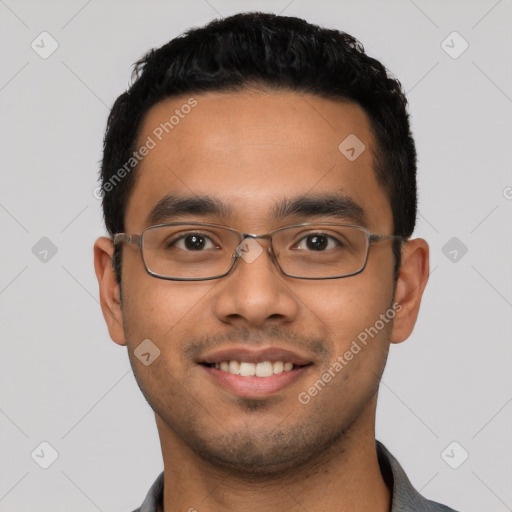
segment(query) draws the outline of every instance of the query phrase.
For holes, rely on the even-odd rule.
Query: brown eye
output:
[[[194,234],[192,235],[188,235],[188,236],[184,238],[184,243],[186,248],[190,250],[198,250],[203,249],[206,244],[207,238],[201,235]]]
[[[178,238],[176,238],[168,243],[168,248],[172,249],[176,248],[181,250],[193,252],[194,251],[198,252],[206,250],[216,249],[220,247],[210,238],[210,237],[200,233],[189,233],[184,234]]]
[[[324,235],[311,235],[306,238],[306,245],[308,249],[315,250],[323,250],[327,247],[328,243],[328,238]]]
[[[313,252],[325,252],[323,251],[339,248],[342,246],[341,242],[335,238],[324,233],[312,233],[302,238],[296,245],[295,248],[301,250],[305,250]]]

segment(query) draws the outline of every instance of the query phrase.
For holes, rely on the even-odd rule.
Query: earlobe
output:
[[[120,295],[120,288],[116,278],[112,263],[112,259],[114,248],[112,240],[106,237],[101,237],[96,240],[94,247],[94,258],[95,272],[98,280],[100,296],[100,303],[105,320],[112,340],[119,345],[126,345],[125,337],[122,318],[122,311]]]
[[[411,334],[417,319],[423,293],[428,280],[429,272],[429,248],[427,242],[422,239],[414,239],[405,243],[402,252],[402,261],[399,274],[396,285],[395,296],[394,302],[402,306],[395,316],[391,338],[391,343],[399,343],[407,339]]]

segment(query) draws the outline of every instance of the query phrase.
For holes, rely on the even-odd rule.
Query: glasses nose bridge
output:
[[[275,262],[277,262],[277,258],[273,246],[272,233],[269,233],[260,235],[249,233],[239,232],[241,238],[235,252],[232,256],[236,259],[241,256],[241,254],[246,252],[245,242],[252,239],[258,243],[257,240],[267,240],[268,244],[267,248],[262,247],[263,250],[268,253],[271,259]]]
[[[271,233],[264,234],[260,235],[249,233],[245,233],[241,232],[242,238],[241,245],[244,241],[248,239],[252,239],[256,241],[259,239],[262,240],[268,240],[269,244],[268,246],[268,250],[273,253],[273,237],[272,239],[273,234]]]
[[[271,241],[272,239],[272,234],[270,233],[260,235],[249,233],[241,233],[242,236],[244,240],[248,238],[259,239],[267,239]]]

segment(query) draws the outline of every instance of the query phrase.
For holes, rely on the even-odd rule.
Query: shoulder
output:
[[[431,501],[422,496],[413,486],[400,464],[381,442],[376,441],[377,450],[380,468],[384,479],[392,491],[392,505],[391,512],[458,512],[453,509],[445,505]]]
[[[165,472],[161,472],[149,490],[141,506],[132,512],[157,512],[161,510],[163,499],[164,473]]]
[[[424,508],[425,512],[457,512],[457,511],[445,505],[422,498],[424,502]]]

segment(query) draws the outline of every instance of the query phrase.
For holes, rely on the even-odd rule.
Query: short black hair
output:
[[[311,24],[302,19],[257,12],[248,12],[214,20],[203,27],[191,29],[159,48],[151,50],[135,64],[130,88],[116,99],[109,115],[104,142],[101,176],[102,205],[106,228],[111,235],[123,231],[126,205],[136,177],[137,165],[126,173],[126,166],[133,154],[144,117],[153,106],[166,98],[212,91],[236,92],[251,86],[313,94],[326,99],[355,102],[367,113],[377,144],[374,156],[374,169],[378,180],[389,198],[394,221],[394,233],[408,239],[414,230],[417,207],[416,172],[416,151],[410,128],[406,97],[398,80],[394,78],[379,61],[367,55],[361,43],[349,34]],[[400,265],[400,244],[395,244],[395,278]],[[120,283],[120,251],[116,251],[113,263]],[[120,169],[125,169],[120,180]]]

